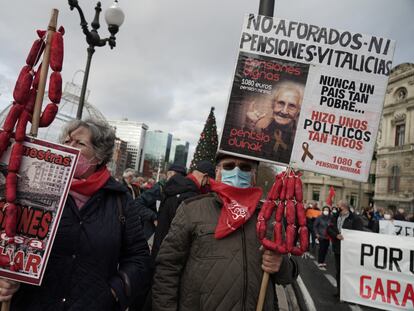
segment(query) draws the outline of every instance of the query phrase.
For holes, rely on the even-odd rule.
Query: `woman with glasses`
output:
[[[162,244],[156,260],[156,270],[153,287],[153,310],[207,311],[226,310],[255,310],[259,293],[263,271],[269,272],[271,276],[264,306],[265,311],[275,310],[277,303],[275,284],[290,284],[298,274],[294,260],[271,251],[261,251],[259,242],[256,236],[256,221],[258,213],[257,207],[262,194],[261,188],[254,187],[258,162],[222,154],[217,157],[216,180],[210,179],[210,187],[213,192],[184,201],[178,209],[169,231]]]
[[[80,154],[67,200],[64,208],[42,284],[40,287],[16,283],[0,278],[0,301],[7,301],[13,296],[11,303],[11,310],[44,311],[69,310],[125,310],[138,293],[146,293],[151,278],[149,249],[143,234],[139,219],[138,210],[134,205],[127,189],[111,177],[106,165],[112,157],[115,138],[114,130],[106,123],[95,120],[75,120],[67,124],[61,136],[61,143],[80,149]]]

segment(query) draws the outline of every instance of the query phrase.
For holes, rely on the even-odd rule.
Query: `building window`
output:
[[[313,191],[312,194],[312,200],[317,201],[319,201],[320,192],[318,191]]]
[[[399,190],[400,172],[400,168],[397,166],[393,166],[391,170],[391,176],[388,177],[388,191],[393,192],[398,192]]]
[[[400,125],[396,125],[395,138],[395,146],[402,146],[404,145],[405,133],[405,124],[398,124]]]
[[[407,96],[407,89],[403,87],[400,87],[402,88],[397,89],[394,95],[397,100],[404,100]]]

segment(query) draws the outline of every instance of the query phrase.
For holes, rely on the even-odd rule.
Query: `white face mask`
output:
[[[325,210],[323,211],[323,215],[327,216],[328,214],[329,216],[329,211]]]
[[[391,220],[391,215],[389,214],[384,214],[384,219],[387,220]]]

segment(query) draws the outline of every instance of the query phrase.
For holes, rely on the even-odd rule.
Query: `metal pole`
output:
[[[273,17],[274,15],[274,8],[275,0],[260,0],[259,9],[259,15],[269,16]]]
[[[83,109],[87,87],[88,78],[90,69],[91,61],[93,55],[95,51],[94,47],[93,46],[89,46],[87,50],[88,54],[86,67],[85,69],[80,98],[78,107],[76,119],[81,120],[83,111]]]

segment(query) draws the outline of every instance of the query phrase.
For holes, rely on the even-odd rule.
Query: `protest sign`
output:
[[[348,230],[341,230],[344,238],[341,242],[341,271],[340,298],[341,300],[386,310],[413,310],[414,306],[414,245],[411,237],[394,236],[360,231]]]
[[[412,222],[393,220],[380,220],[379,223],[380,230],[378,231],[382,234],[395,235],[407,236],[414,237],[414,223]]]
[[[285,165],[293,162],[298,168],[335,176],[361,181],[367,180],[383,105],[383,101],[391,68],[395,42],[387,39],[277,18],[249,14],[245,18],[240,43],[239,54],[224,125],[219,148],[221,152]]]
[[[78,150],[68,147],[40,140],[27,138],[25,142],[18,180],[16,204],[17,208],[17,222],[16,235],[12,244],[4,231],[5,215],[5,177],[7,173],[7,163],[9,163],[10,149],[6,152],[0,160],[1,169],[0,180],[0,216],[1,220],[0,243],[0,253],[9,256],[10,264],[13,263],[17,271],[9,265],[0,267],[0,276],[18,281],[40,286],[47,263],[62,212],[68,193],[78,155]]]

